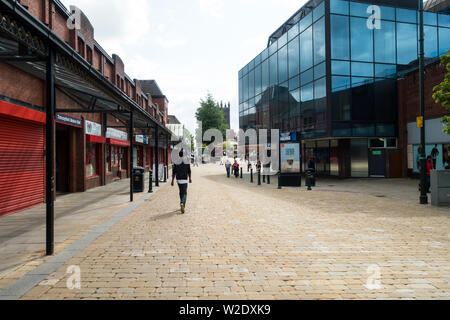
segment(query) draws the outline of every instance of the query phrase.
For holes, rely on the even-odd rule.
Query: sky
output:
[[[201,100],[210,92],[217,102],[231,102],[231,129],[239,129],[238,106],[238,72],[267,46],[268,37],[298,10],[307,0],[129,0],[61,0],[69,10],[71,4],[79,7],[87,16],[94,28],[94,36],[97,41],[110,55],[115,54],[119,55],[125,64],[125,72],[133,79],[155,79],[169,101],[169,114],[174,115],[193,133],[196,127],[195,112]]]

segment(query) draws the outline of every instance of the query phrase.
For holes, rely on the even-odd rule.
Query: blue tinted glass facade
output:
[[[384,137],[397,135],[397,73],[417,63],[418,55],[418,13],[414,10],[396,7],[396,1],[391,5],[378,5],[380,21],[368,21],[375,13],[373,6],[377,1],[324,0],[320,2],[310,1],[303,15],[270,42],[269,46],[239,72],[239,99],[240,125],[242,129],[252,128],[279,129],[283,132],[296,131],[298,139],[311,139],[341,137]],[[425,58],[437,58],[450,49],[450,15],[426,12],[424,16],[425,30]]]

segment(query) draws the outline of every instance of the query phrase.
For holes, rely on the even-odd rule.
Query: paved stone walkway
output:
[[[189,188],[187,214],[180,215],[178,205],[178,189],[166,185],[156,194],[77,254],[39,285],[30,290],[22,299],[363,299],[424,299],[450,299],[450,210],[434,208],[358,192],[312,191],[293,189],[280,190],[258,187],[237,179],[224,177],[223,167],[209,165],[194,169],[194,182]],[[66,281],[73,275],[67,274],[68,266],[78,266],[81,271],[81,289],[68,290]]]
[[[76,241],[87,235],[93,229],[106,221],[125,208],[130,205],[129,198],[129,180],[125,179],[102,187],[89,190],[83,193],[77,193],[58,196],[55,202],[55,254],[59,253]],[[0,291],[7,287],[47,260],[45,256],[45,204],[24,211],[0,218]],[[146,193],[135,193],[134,199],[139,200]],[[144,185],[148,187],[148,174]]]

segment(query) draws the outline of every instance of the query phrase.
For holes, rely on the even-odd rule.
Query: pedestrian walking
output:
[[[227,174],[227,178],[230,178],[231,174],[231,170],[232,166],[231,161],[230,163],[229,159],[227,159],[225,165]]]
[[[235,160],[233,166],[233,172],[236,178],[240,177],[239,176],[239,165],[237,161],[238,160]]]
[[[427,157],[426,170],[427,177],[426,180],[426,189],[427,193],[430,193],[431,181],[431,171],[434,170],[434,165],[433,160],[431,156],[429,156]]]
[[[191,172],[189,161],[187,158],[183,156],[183,150],[178,154],[182,160],[180,164],[174,164],[173,169],[172,180],[171,185],[174,186],[174,181],[176,177],[179,190],[180,200],[180,205],[181,213],[184,214],[185,212],[186,203],[187,199],[187,195],[188,183],[192,183]]]
[[[258,160],[256,166],[257,172],[260,172],[261,170],[261,162],[262,161]]]
[[[438,147],[438,146],[436,143],[435,146],[432,150],[431,153],[432,160],[434,165],[434,168],[437,168],[437,159],[440,153]]]

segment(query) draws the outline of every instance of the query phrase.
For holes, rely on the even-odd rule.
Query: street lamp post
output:
[[[425,128],[425,107],[424,78],[424,9],[423,0],[419,0],[419,66],[420,105],[420,116],[422,120],[422,124],[420,130],[421,141],[420,156],[421,170],[420,174],[421,178],[421,187],[420,204],[428,204],[428,198],[426,186],[426,151]]]

